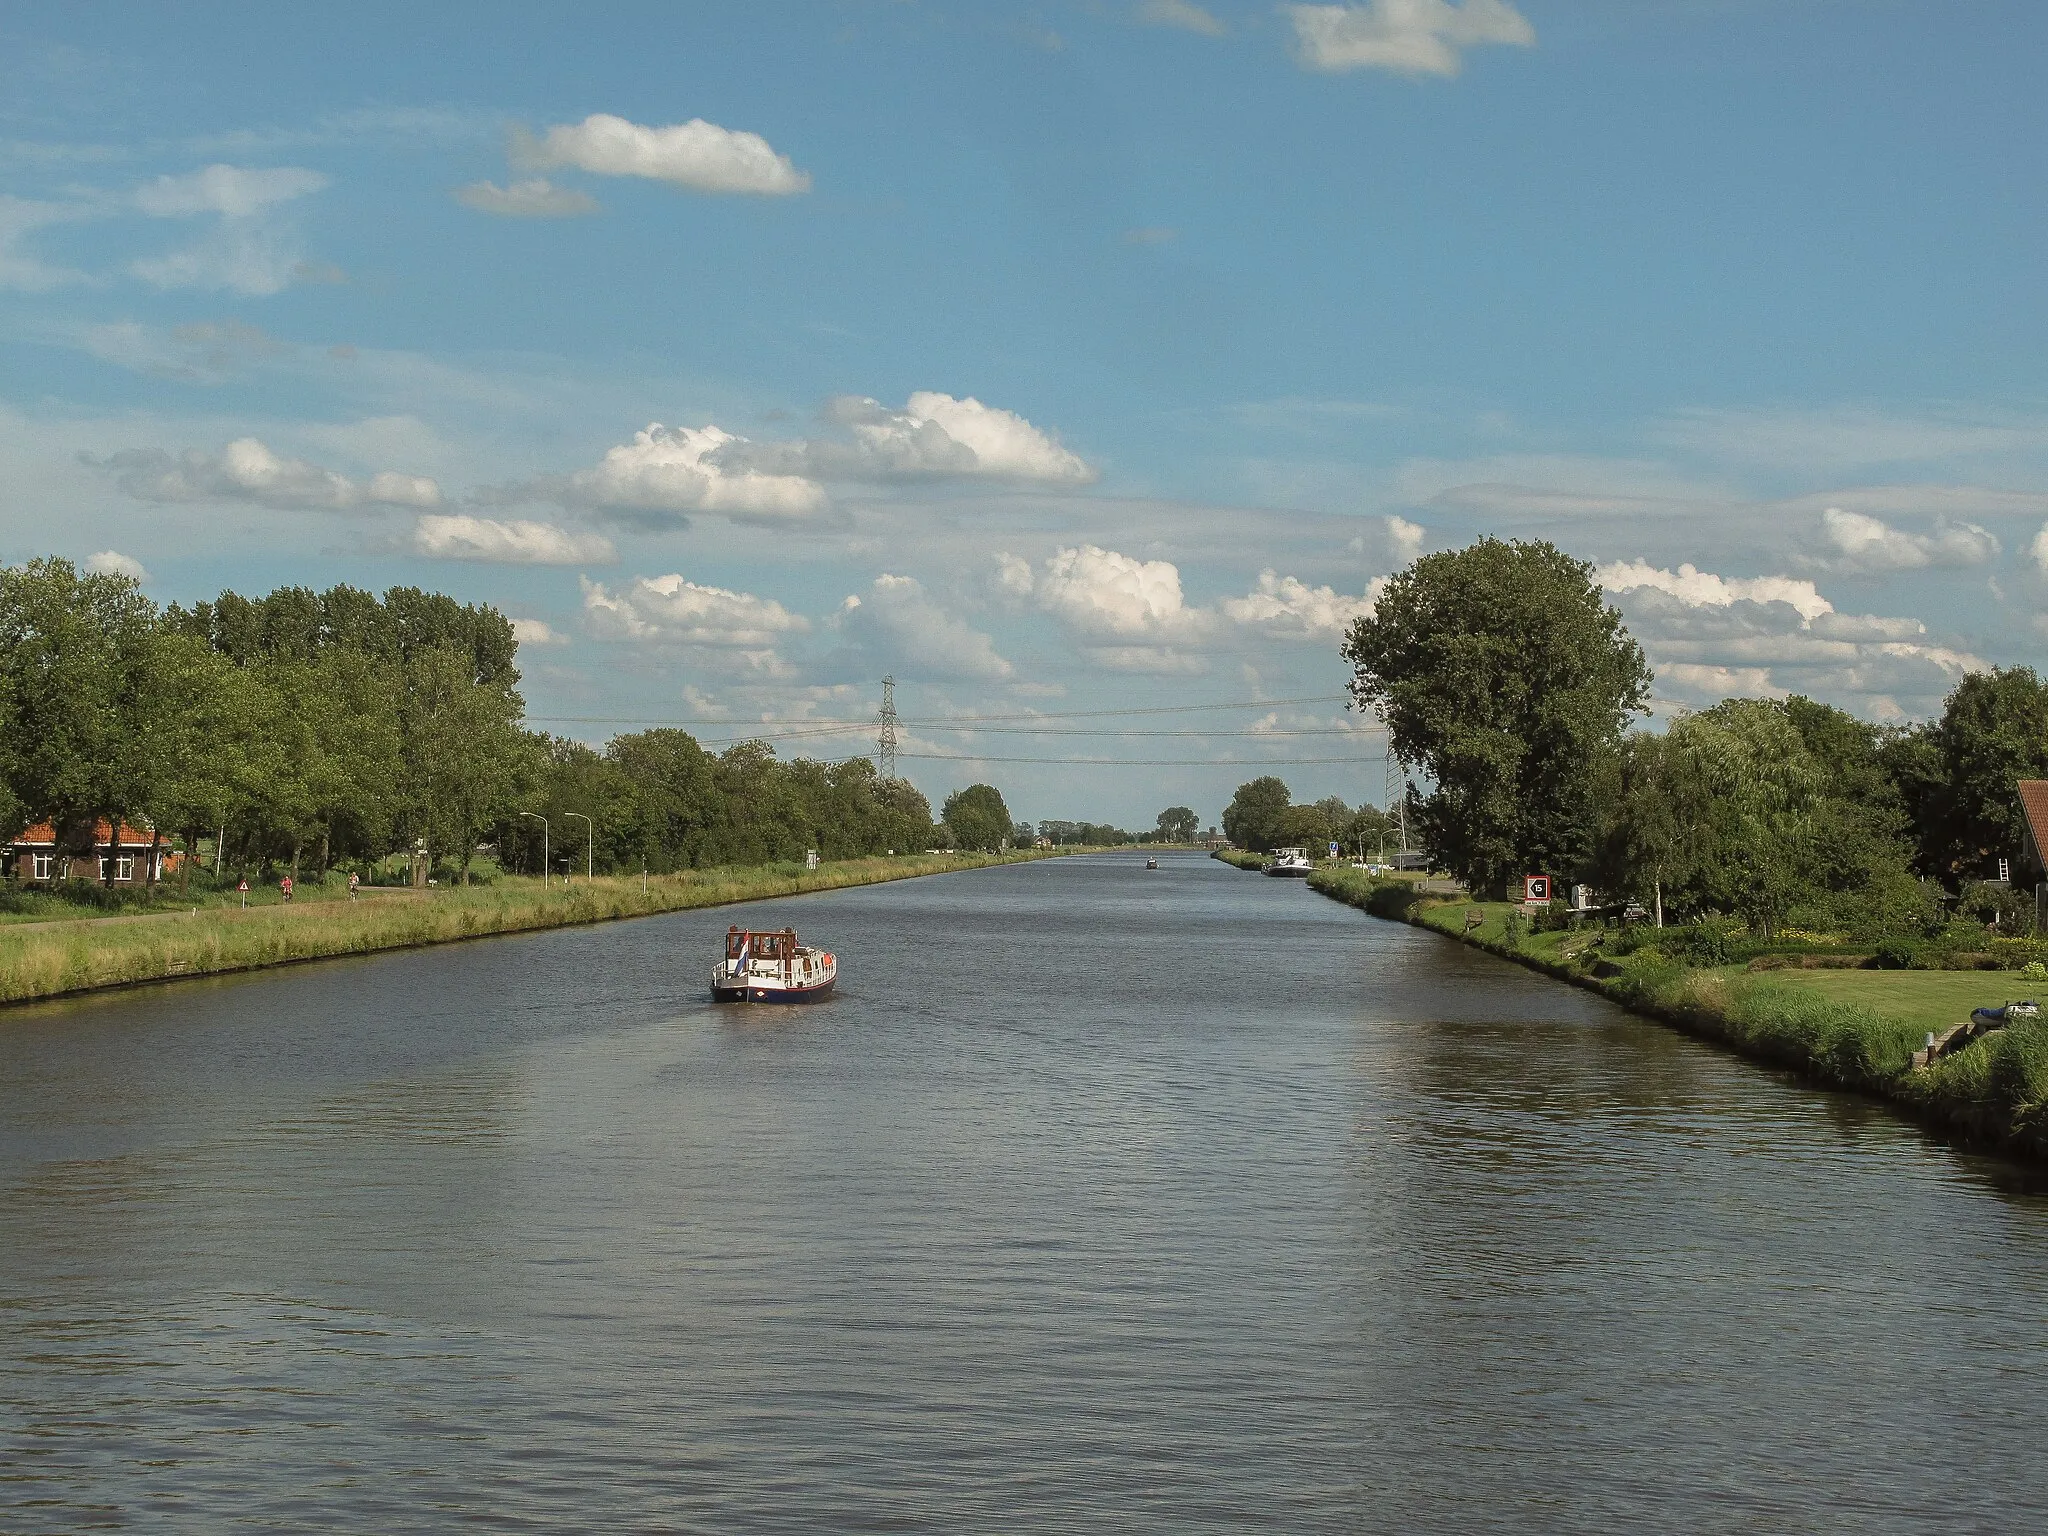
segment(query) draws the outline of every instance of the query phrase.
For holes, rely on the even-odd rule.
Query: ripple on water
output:
[[[2048,1206],[1992,1163],[1958,1157],[1872,1106],[1806,1089],[1467,950],[1204,860],[1168,857],[1155,875],[1117,858],[1064,861],[771,903],[759,916],[829,941],[845,967],[844,995],[813,1010],[713,1009],[697,993],[726,913],[684,914],[24,1011],[0,1106],[0,1529],[537,1526],[630,1530],[839,1529],[2012,1529],[2041,1521]]]

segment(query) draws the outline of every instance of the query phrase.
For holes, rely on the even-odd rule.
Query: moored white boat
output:
[[[766,931],[743,930],[735,925],[728,929],[724,959],[712,972],[713,1001],[726,1002],[795,1003],[817,1001],[829,995],[836,981],[836,958],[830,953],[799,943],[794,930]]]
[[[1312,872],[1313,864],[1305,849],[1300,847],[1286,847],[1276,850],[1274,859],[1264,867],[1264,873],[1269,876],[1281,878],[1306,878]]]

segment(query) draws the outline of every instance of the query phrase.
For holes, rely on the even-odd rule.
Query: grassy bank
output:
[[[92,919],[0,931],[0,1003],[19,1002],[114,986],[245,970],[299,961],[417,946],[842,888],[1053,856],[1044,850],[1002,854],[915,855],[834,861],[808,871],[801,863],[694,871],[665,876],[604,878],[565,886],[514,877],[479,886],[285,906],[203,907],[197,912],[135,920]]]
[[[1625,1006],[1754,1057],[1790,1067],[1814,1081],[1882,1097],[1930,1124],[2011,1154],[2048,1161],[2048,1026],[2026,1022],[1993,1032],[1925,1070],[1914,1070],[1910,1059],[1929,1033],[1967,1019],[1972,1008],[2048,990],[2016,973],[1845,969],[1749,971],[1735,966],[1690,967],[1647,944],[1622,957],[1607,953],[1610,931],[1590,929],[1530,933],[1511,904],[1421,897],[1411,887],[1342,868],[1326,868],[1311,876],[1311,888],[1380,916],[1427,927],[1606,995]]]
[[[1262,868],[1267,859],[1267,855],[1233,849],[1219,849],[1212,852],[1212,857],[1243,870],[1258,870]]]

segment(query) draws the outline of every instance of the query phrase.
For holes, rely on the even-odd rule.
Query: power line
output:
[[[1304,704],[1348,702],[1348,695],[1325,695],[1278,699],[1261,699],[1185,705],[1067,711],[1053,711],[899,719],[898,726],[932,729],[981,723],[1093,718],[1185,713],[1244,708],[1272,708]],[[813,717],[770,718],[757,721],[702,718],[663,718],[612,716],[527,715],[531,722],[632,725],[680,728],[695,726],[717,726],[736,729],[754,726],[827,727],[859,729],[864,732],[875,728],[875,719],[830,720]]]
[[[1344,764],[1359,766],[1380,761],[1379,754],[1361,756],[1240,759],[1198,759],[1154,760],[1050,757],[899,752],[898,757],[927,760],[961,762],[995,762],[1052,765],[1077,765],[1111,767],[1164,766],[1219,767],[1263,767]]]

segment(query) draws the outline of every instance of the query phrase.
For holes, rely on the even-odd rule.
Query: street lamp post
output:
[[[521,816],[543,821],[544,841],[543,868],[543,882],[547,883],[549,879],[550,861],[550,828],[548,818],[537,813],[521,811]]]
[[[594,825],[589,817],[576,813],[564,813],[566,819],[582,819],[586,821],[587,840],[586,857],[586,882],[592,877],[594,857]]]

